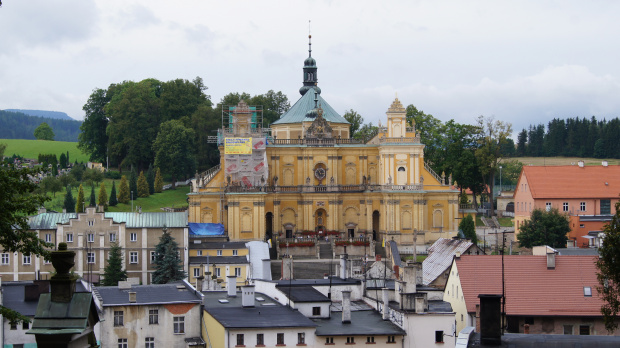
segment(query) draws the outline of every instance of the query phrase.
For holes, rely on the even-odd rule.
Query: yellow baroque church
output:
[[[413,127],[406,126],[406,110],[397,97],[386,111],[387,121],[369,141],[363,142],[350,137],[349,122],[335,111],[321,96],[321,91],[317,84],[317,66],[309,48],[309,55],[303,63],[304,82],[300,90],[301,98],[268,129],[261,126],[260,106],[249,106],[242,101],[238,105],[225,108],[222,127],[217,136],[221,164],[195,177],[189,197],[189,223],[222,224],[229,238],[236,241],[271,240],[311,235],[346,238],[362,236],[376,240],[393,240],[402,245],[412,245],[416,236],[416,243],[429,243],[441,237],[448,238],[455,236],[458,228],[458,191],[452,187],[451,179],[439,176],[424,161],[423,146]]]

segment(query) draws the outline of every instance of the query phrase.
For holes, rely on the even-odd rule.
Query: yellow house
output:
[[[363,235],[394,240],[402,245],[413,244],[416,231],[418,243],[453,237],[458,231],[458,191],[451,188],[451,179],[437,175],[424,161],[423,145],[413,126],[407,124],[405,109],[397,97],[389,107],[384,124],[369,141],[361,141],[350,137],[349,122],[335,111],[322,96],[317,84],[317,71],[315,59],[310,56],[304,61],[304,81],[300,92],[302,97],[269,128],[263,128],[260,119],[260,107],[249,106],[242,101],[236,106],[225,108],[224,123],[218,134],[220,164],[195,178],[189,197],[189,222],[222,224],[231,240],[274,240],[280,237],[290,238],[311,232],[320,235],[335,234],[344,238]]]
[[[221,288],[226,288],[227,284],[227,276],[235,276],[237,286],[244,285],[249,277],[250,268],[249,255],[249,251],[244,242],[229,242],[221,238],[214,238],[194,236],[190,234],[189,243],[189,270],[188,277],[191,284],[198,286],[200,277],[209,277],[219,284]],[[204,284],[203,289],[208,286],[206,282],[201,282]]]

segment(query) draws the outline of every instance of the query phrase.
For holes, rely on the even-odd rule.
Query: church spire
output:
[[[317,84],[318,81],[317,76],[317,68],[315,59],[311,55],[312,50],[311,47],[311,35],[309,32],[309,46],[308,50],[309,54],[308,58],[306,58],[304,62],[303,73],[303,85],[299,91],[302,96],[309,90],[312,89],[316,90],[320,95],[321,91]]]

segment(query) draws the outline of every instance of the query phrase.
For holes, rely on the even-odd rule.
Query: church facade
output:
[[[189,195],[189,222],[223,224],[230,240],[273,240],[307,235],[330,236],[345,238],[364,236],[368,238],[394,240],[403,245],[433,241],[441,237],[448,238],[456,235],[458,227],[458,191],[452,187],[451,179],[437,175],[424,161],[423,146],[413,126],[407,126],[405,109],[397,97],[387,109],[385,126],[380,126],[377,134],[366,142],[351,138],[348,121],[334,110],[321,96],[321,91],[317,84],[317,65],[309,49],[309,56],[304,62],[304,81],[300,90],[301,98],[268,129],[262,128],[259,121],[258,108],[241,103],[228,109],[230,113],[219,132],[220,165],[196,177]]]

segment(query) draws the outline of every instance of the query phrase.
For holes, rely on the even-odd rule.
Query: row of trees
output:
[[[554,119],[548,123],[546,129],[544,124],[532,125],[527,129],[523,129],[518,135],[515,156],[549,157],[558,156],[581,157],[610,158],[620,158],[620,121],[617,117],[609,121],[598,120],[593,115],[590,119],[582,118]]]
[[[32,116],[27,115],[21,112],[15,112],[4,110],[0,110],[0,139],[37,139],[35,131],[44,122],[53,133],[53,140],[62,141],[74,142],[78,141],[78,136],[82,122],[74,120],[55,119],[46,117]]]
[[[262,105],[265,126],[274,121],[290,107],[287,97],[280,92],[270,91],[264,94],[252,97],[246,93],[230,93],[223,98],[220,104],[214,107],[209,96],[205,94],[206,89],[201,78],[197,77],[192,81],[178,79],[165,82],[154,79],[147,79],[139,82],[127,81],[117,84],[112,84],[106,89],[95,89],[84,106],[85,119],[81,127],[78,146],[84,152],[90,155],[91,161],[102,162],[109,159],[111,166],[116,166],[120,169],[134,166],[138,171],[145,170],[152,163],[161,169],[163,174],[171,175],[173,183],[178,178],[193,175],[195,170],[204,170],[220,162],[216,144],[208,142],[208,137],[216,134],[216,130],[221,127],[222,118],[221,105],[235,105],[242,99],[251,105]]]

